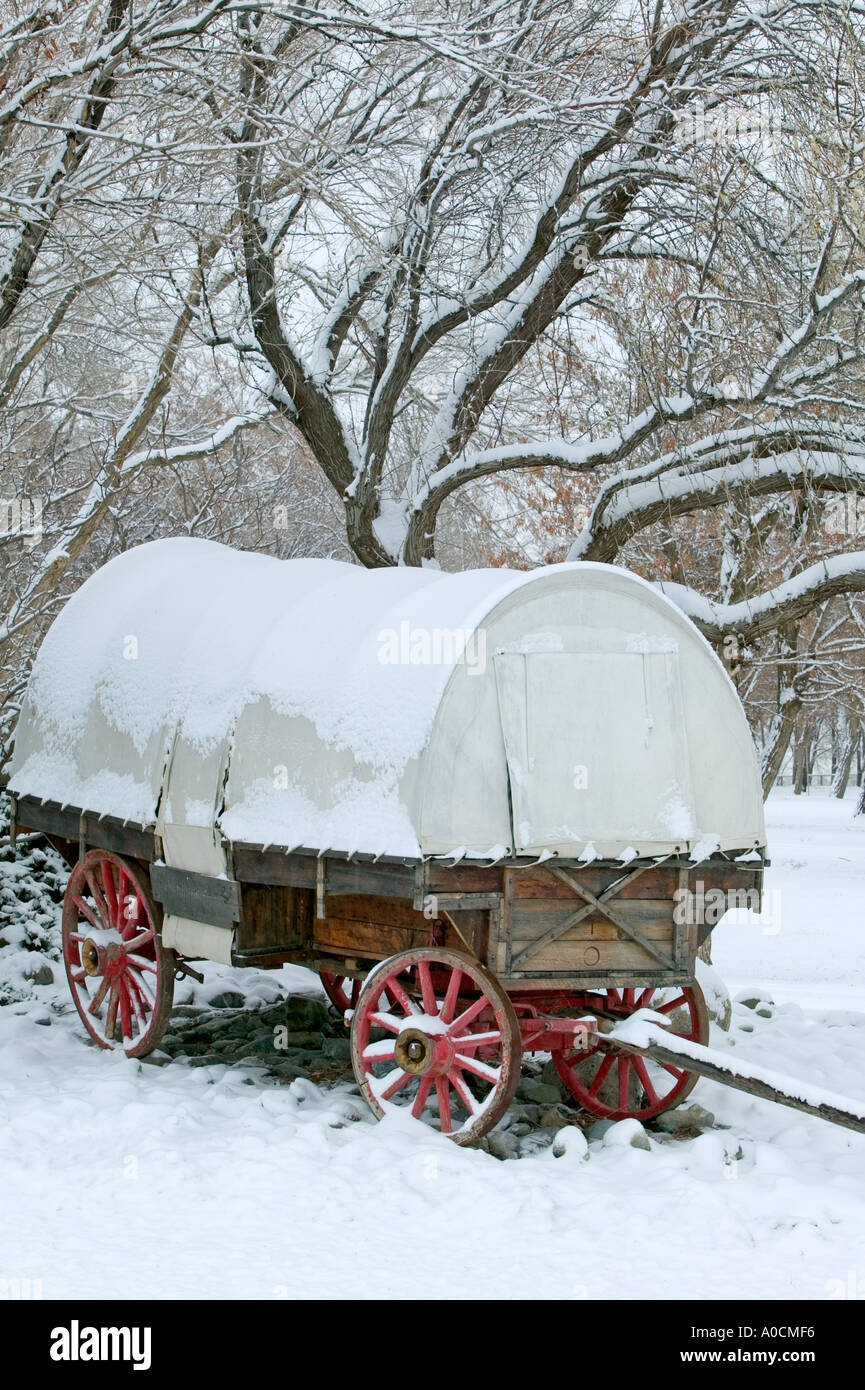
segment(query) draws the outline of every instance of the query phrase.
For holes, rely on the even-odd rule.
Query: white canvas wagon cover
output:
[[[220,838],[249,844],[403,857],[442,855],[495,859],[506,854],[628,859],[680,851],[699,858],[714,849],[748,851],[765,842],[760,782],[754,748],[739,699],[720,662],[689,620],[653,586],[616,567],[576,562],[517,573],[498,568],[450,575],[433,568],[364,569],[332,560],[280,560],[192,538],[144,543],[112,560],[89,579],[60,612],[37,655],[16,735],[10,790],[157,828],[169,862],[211,874],[225,871]]]

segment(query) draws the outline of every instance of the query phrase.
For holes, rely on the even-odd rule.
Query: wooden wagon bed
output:
[[[731,903],[759,907],[764,861],[717,855],[697,865],[681,856],[632,862],[513,859],[490,865],[429,860],[413,862],[274,850],[260,846],[225,845],[232,876],[216,878],[164,865],[155,831],[32,798],[13,798],[13,823],[17,828],[42,831],[71,862],[88,848],[106,849],[132,858],[149,871],[154,897],[166,911],[233,933],[232,962],[266,969],[291,962],[362,977],[373,963],[412,947],[438,944],[466,949],[494,973],[509,991],[549,988],[693,983],[695,953],[712,928],[694,909],[708,894],[728,893]]]

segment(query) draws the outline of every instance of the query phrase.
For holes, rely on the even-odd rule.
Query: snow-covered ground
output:
[[[320,1088],[305,1080],[282,1085],[245,1065],[192,1067],[179,1060],[161,1068],[102,1053],[88,1043],[61,986],[37,986],[31,1000],[0,1007],[0,1294],[38,1280],[45,1298],[325,1298],[395,1296],[409,1286],[423,1297],[602,1299],[865,1297],[865,1137],[701,1080],[692,1098],[716,1115],[717,1126],[693,1140],[651,1136],[651,1151],[598,1141],[555,1158],[551,1149],[511,1162],[462,1148],[399,1116],[374,1124],[352,1087]],[[736,1004],[732,1031],[712,1038],[742,1056],[862,1100],[865,1095],[865,824],[851,820],[852,796],[840,804],[821,790],[797,799],[784,789],[769,802],[771,867],[764,917],[726,918],[715,931],[715,963],[734,994],[771,996],[776,1005],[758,1011]],[[250,982],[254,997],[272,999],[278,987],[317,992],[316,977],[291,968]]]

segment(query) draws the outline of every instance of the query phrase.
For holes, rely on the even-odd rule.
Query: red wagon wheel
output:
[[[679,1104],[690,1094],[699,1077],[683,1068],[627,1054],[615,1054],[597,1044],[586,1049],[551,1054],[557,1071],[568,1090],[581,1107],[597,1116],[614,1120],[632,1117],[644,1122]],[[604,994],[580,995],[580,1008],[591,1009],[595,1004],[599,1014],[614,1021],[625,1018],[639,1009],[650,1008],[670,1018],[670,1033],[706,1045],[709,1037],[709,1021],[704,998],[698,985],[688,987],[607,988]]]
[[[74,866],[65,893],[62,916],[63,958],[74,1002],[91,1037],[104,1049],[121,1049],[131,1056],[141,1056],[155,1049],[167,1024],[173,998],[174,954],[163,949],[157,930],[157,914],[148,886],[135,868],[116,854],[95,849]]]
[[[510,1104],[519,1081],[521,1046],[518,1022],[510,1000],[493,975],[472,958],[444,947],[427,947],[404,952],[380,964],[365,982],[354,1012],[351,1031],[352,1060],[356,1078],[373,1112],[380,1118],[391,1105],[400,1105],[464,1146],[479,1138],[496,1124]]]
[[[362,980],[335,974],[321,972],[320,977],[322,985],[328,998],[337,1011],[342,1015],[356,1007],[362,984]]]

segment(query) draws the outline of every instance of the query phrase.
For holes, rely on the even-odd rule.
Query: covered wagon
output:
[[[710,895],[758,904],[765,838],[760,780],[752,740],[738,697],[718,658],[687,618],[655,588],[619,568],[579,562],[514,573],[503,568],[448,575],[435,568],[367,570],[336,561],[275,559],[189,538],[144,544],[115,558],[85,583],[58,615],[36,658],[17,730],[9,779],[16,825],[44,832],[73,865],[63,912],[63,953],[73,997],[89,1034],[102,1046],[140,1055],[156,1046],[170,1009],[174,976],[196,959],[267,968],[294,961],[316,970],[351,1028],[353,1064],[359,1084],[376,1114],[397,1103],[464,1143],[495,1125],[515,1093],[522,1050],[548,1052],[571,1095],[595,1115],[649,1118],[684,1098],[696,1077],[685,1066],[607,1049],[604,1035],[635,1010],[652,1005],[682,1039],[705,1044],[709,1024],[694,972],[697,949],[719,914],[699,910]]]

